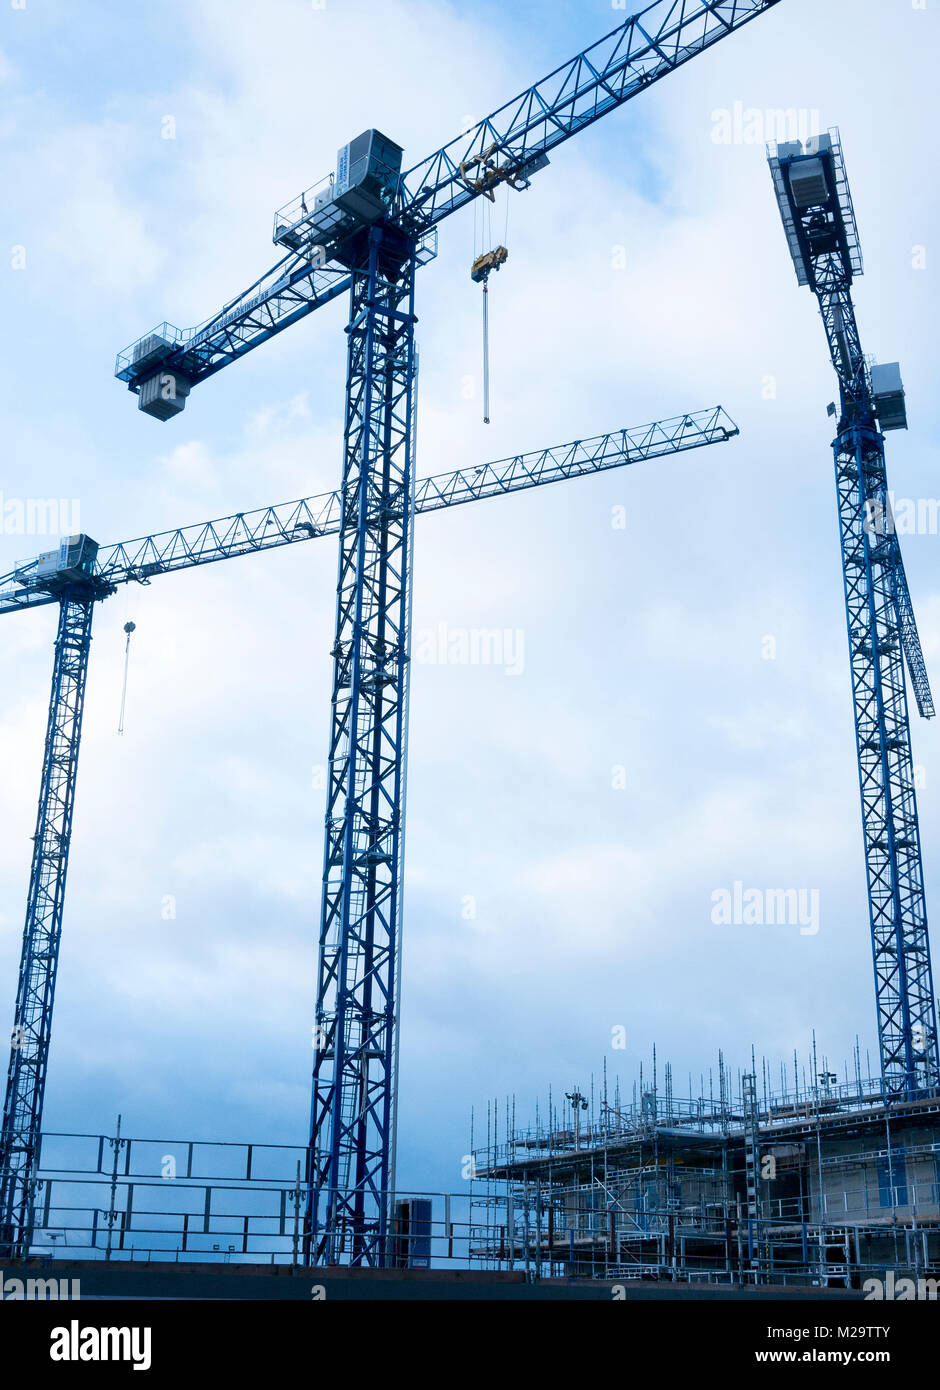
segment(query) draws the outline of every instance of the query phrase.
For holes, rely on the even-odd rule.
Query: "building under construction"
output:
[[[488,1114],[486,1146],[476,1148],[471,1255],[491,1268],[525,1269],[531,1278],[563,1275],[611,1280],[666,1280],[734,1285],[769,1284],[861,1289],[866,1280],[940,1279],[940,1094],[887,1104],[880,1080],[863,1079],[857,1063],[855,1079],[843,1081],[824,1068],[814,1083],[792,1077],[772,1093],[766,1067],[732,1077],[722,1063],[717,1084],[696,1099],[677,1099],[667,1065],[664,1086],[640,1083],[625,1102],[617,1085],[609,1096],[606,1079],[598,1097],[571,1090],[530,1128],[515,1128],[511,1105]]]

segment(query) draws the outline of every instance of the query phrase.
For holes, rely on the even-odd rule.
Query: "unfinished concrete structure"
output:
[[[627,1103],[603,1088],[597,1104],[574,1088],[559,1106],[549,1101],[550,1120],[519,1130],[507,1106],[501,1137],[495,1107],[488,1118],[487,1145],[476,1149],[471,1255],[491,1268],[525,1268],[532,1277],[563,1275],[619,1280],[642,1279],[861,1288],[868,1279],[940,1279],[940,1094],[905,1102],[886,1102],[879,1080],[842,1081],[825,1069],[813,1081],[769,1091],[767,1067],[732,1078],[721,1064],[717,1091],[691,1100],[674,1098],[669,1067],[664,1088],[640,1083]]]

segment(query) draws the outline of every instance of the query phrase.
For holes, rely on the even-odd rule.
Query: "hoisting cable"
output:
[[[484,423],[490,424],[489,407],[489,326],[488,279],[493,270],[498,271],[508,258],[508,251],[504,245],[497,247],[476,257],[471,267],[471,279],[477,283],[482,283],[483,293],[483,373]]]
[[[483,386],[484,408],[484,423],[490,424],[489,411],[489,325],[488,302],[488,284],[485,278],[483,284]]]
[[[118,732],[119,736],[124,734],[124,728],[129,665],[129,651],[131,635],[136,629],[136,624],[132,621],[127,621],[124,626],[126,637],[124,673]]]

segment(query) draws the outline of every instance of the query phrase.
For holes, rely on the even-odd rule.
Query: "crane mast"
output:
[[[393,1142],[393,1072],[397,1048],[397,981],[404,809],[403,783],[413,525],[414,308],[415,242],[390,228],[371,228],[367,263],[354,273],[350,302],[347,402],[326,819],[308,1175],[310,1200],[305,1250],[311,1260],[333,1265],[347,1252],[352,1264],[382,1264],[386,1245]]]
[[[59,607],[51,697],[46,736],[25,923],[0,1140],[0,1257],[28,1255],[41,1120],[51,1034],[52,1010],[61,931],[94,603],[114,592],[112,585],[94,575],[95,545],[83,536],[65,544],[61,567],[46,577],[51,595]]]
[[[840,415],[834,453],[882,1073],[885,1093],[892,1100],[911,1100],[940,1084],[936,1022],[904,661],[905,655],[921,714],[931,717],[933,706],[899,547],[891,521],[883,431],[907,426],[903,389],[896,364],[870,366],[863,352],[851,291],[853,280],[864,269],[838,130],[808,140],[770,146],[769,164],[799,284],[810,287],[817,297],[840,390]]]

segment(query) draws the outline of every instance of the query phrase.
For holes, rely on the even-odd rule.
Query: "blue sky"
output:
[[[525,196],[510,196],[509,263],[492,284],[493,425],[480,423],[480,293],[469,281],[475,218],[469,210],[442,226],[440,258],[421,273],[419,473],[437,471],[720,403],[737,419],[743,435],[730,445],[418,520],[414,629],[509,629],[524,634],[525,670],[415,663],[412,685],[401,1072],[401,1182],[456,1188],[471,1108],[515,1091],[519,1120],[532,1119],[534,1096],[588,1082],[604,1060],[627,1081],[655,1042],[680,1079],[714,1064],[719,1046],[736,1069],[755,1046],[774,1060],[805,1052],[813,1027],[831,1060],[874,1045],[874,1006],[830,441],[834,382],[814,301],[793,275],[760,142],[717,142],[718,112],[793,108],[841,129],[867,265],[856,299],[866,351],[902,363],[912,430],[890,439],[891,484],[902,498],[937,494],[935,352],[937,199],[932,104],[938,13],[903,0],[785,0],[777,9],[559,151]],[[1,8],[3,496],[78,498],[83,529],[103,543],[332,488],[340,477],[344,307],[329,307],[194,392],[183,417],[164,426],[142,415],[112,375],[114,354],[164,318],[185,328],[202,320],[273,264],[272,212],[333,168],[337,147],[373,124],[404,145],[409,166],[623,19],[605,3],[494,5],[218,0],[140,6],[28,2]],[[175,577],[114,597],[97,612],[46,1110],[47,1129],[109,1130],[119,1110],[127,1133],[298,1142],[306,1135],[323,799],[318,774],[327,743],[335,551],[331,540]],[[12,1013],[55,619],[45,610],[5,620],[0,757],[0,1008]],[[733,884],[819,890],[820,928],[715,926],[712,893]],[[905,558],[929,662],[940,670],[938,536],[906,537]],[[940,734],[915,724],[928,902],[936,890]],[[136,621],[126,733],[117,738],[124,621]],[[0,534],[0,569],[49,546],[46,537]],[[610,1051],[615,1026],[626,1028],[626,1051]]]

